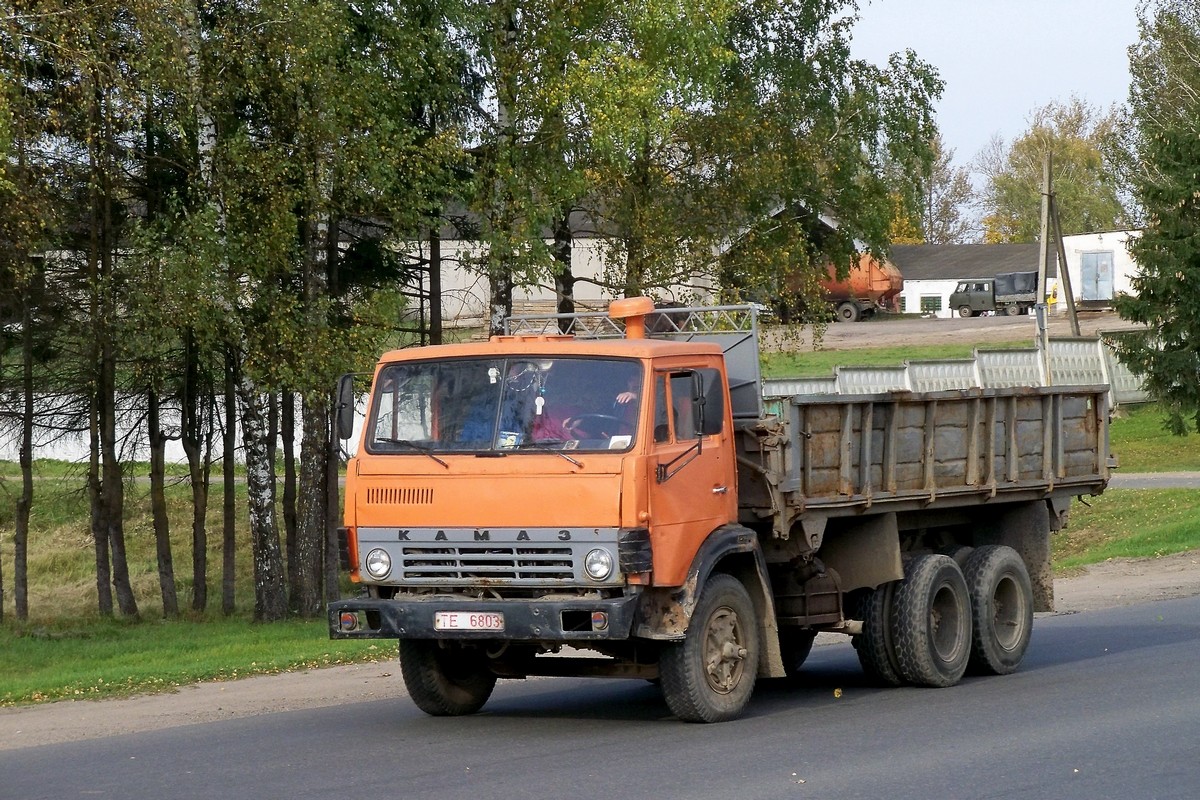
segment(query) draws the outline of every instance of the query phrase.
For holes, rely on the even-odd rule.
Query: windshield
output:
[[[642,395],[642,366],[635,360],[587,358],[516,357],[403,362],[386,366],[380,371],[375,387],[366,445],[368,452],[413,455],[450,452],[535,452],[539,450],[626,450],[633,444]]]

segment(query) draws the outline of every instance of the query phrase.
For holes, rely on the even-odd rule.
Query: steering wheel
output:
[[[577,438],[607,438],[618,432],[625,424],[616,417],[610,415],[586,413],[572,416],[564,424],[564,428],[573,435],[584,434]]]

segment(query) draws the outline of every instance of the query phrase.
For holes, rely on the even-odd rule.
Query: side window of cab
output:
[[[701,436],[721,433],[724,421],[724,396],[720,370],[703,368],[692,370],[679,370],[657,375],[655,379],[655,409],[654,438],[655,442],[682,441],[693,441]]]

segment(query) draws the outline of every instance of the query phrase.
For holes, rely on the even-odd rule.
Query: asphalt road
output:
[[[848,643],[816,648],[803,683],[770,682],[760,686],[745,718],[716,726],[687,725],[671,718],[655,687],[640,682],[551,679],[501,683],[484,713],[468,718],[429,719],[404,699],[288,712],[119,737],[0,752],[0,796],[7,800],[86,798],[398,798],[413,799],[602,798],[885,798],[1080,798],[1196,798],[1200,777],[1200,597],[1038,618],[1030,652],[1021,671],[1007,677],[971,678],[950,689],[878,689],[866,685]]]

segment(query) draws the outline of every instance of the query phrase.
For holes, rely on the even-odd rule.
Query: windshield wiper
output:
[[[388,437],[376,437],[375,441],[404,446],[422,453],[444,467],[448,469],[449,467],[448,463],[441,459],[432,452],[429,446],[420,444],[406,439],[396,439]]]
[[[577,467],[583,467],[582,463],[561,450],[557,450],[546,447],[536,442],[529,442],[518,445],[518,449],[523,450],[531,450],[537,452],[554,454],[566,460]]]

